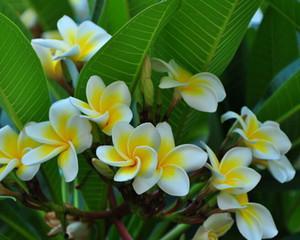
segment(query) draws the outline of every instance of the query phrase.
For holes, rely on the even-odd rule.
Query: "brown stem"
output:
[[[181,97],[175,90],[173,97],[173,98],[168,108],[168,109],[163,118],[164,121],[166,121],[170,118],[171,114],[175,108],[176,106],[179,102],[181,98]]]

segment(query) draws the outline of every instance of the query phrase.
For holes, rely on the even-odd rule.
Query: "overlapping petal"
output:
[[[141,166],[138,174],[139,176],[150,177],[152,176],[156,169],[158,160],[157,157],[157,152],[152,148],[148,146],[140,146],[136,147],[133,154],[134,154],[135,158],[136,158],[141,162]]]
[[[116,151],[115,147],[111,146],[99,146],[96,151],[96,154],[99,159],[100,160],[105,163],[112,166],[122,167],[129,166],[133,164],[133,161],[130,159],[125,159]]]
[[[115,181],[120,182],[127,181],[132,179],[135,178],[140,170],[141,166],[141,162],[142,161],[138,160],[132,165],[127,167],[123,167],[119,169],[118,170],[115,175],[114,178]]]
[[[159,169],[154,172],[151,177],[145,177],[139,176],[135,177],[135,178],[132,184],[134,189],[137,194],[141,194],[147,191],[153,187],[158,182],[161,177],[162,173],[162,169]]]
[[[129,140],[129,138],[133,132],[135,130],[134,129],[129,123],[123,122],[119,122],[112,130],[112,138],[113,144],[117,152],[124,158],[128,158],[129,152],[128,144]]]
[[[70,141],[68,148],[59,155],[57,161],[58,159],[58,165],[61,170],[63,175],[66,182],[70,182],[74,180],[76,177],[78,173],[78,160],[77,156],[76,151],[72,143]]]
[[[0,167],[0,181],[1,181],[18,165],[18,161],[17,159],[13,159],[11,160],[6,164]]]
[[[279,160],[273,161],[268,161],[267,165],[270,172],[275,179],[281,183],[284,183],[292,180],[295,176],[296,172],[294,168],[290,162],[287,158],[287,157],[283,155]]]
[[[105,85],[103,81],[99,76],[94,75],[90,77],[87,83],[86,90],[86,95],[88,102],[88,103],[95,111],[99,112],[100,110],[100,100],[103,94],[105,87]]]
[[[171,127],[170,126],[167,122],[164,122],[157,124],[156,129],[158,130],[161,139],[159,148],[158,153],[158,158],[160,159],[164,159],[165,156],[175,147],[175,143]]]
[[[18,154],[16,146],[17,146],[18,139],[18,135],[12,128],[8,126],[5,126],[0,129],[0,151],[10,158],[16,157]]]
[[[18,167],[16,173],[19,178],[23,181],[28,181],[32,179],[36,174],[38,171],[40,167],[40,164],[38,164],[27,166],[22,164],[22,165]]]

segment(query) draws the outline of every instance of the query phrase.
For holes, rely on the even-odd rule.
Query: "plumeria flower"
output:
[[[111,37],[106,31],[97,25],[90,21],[85,21],[78,25],[68,16],[64,16],[58,20],[57,25],[58,30],[61,36],[62,40],[50,39],[33,39],[31,43],[45,47],[56,50],[55,60],[60,59],[69,58],[76,62],[85,62],[89,60]]]
[[[111,135],[112,130],[115,125],[119,122],[124,122],[129,123],[131,120],[133,115],[129,107],[131,102],[131,96],[128,88],[125,83],[121,81],[117,81],[110,84],[111,85],[106,86],[101,78],[97,76],[92,76],[88,81],[86,89],[87,103],[75,98],[71,97],[70,100],[73,105],[84,114],[86,114],[81,117],[89,118],[88,119],[97,123],[106,135]]]
[[[186,144],[175,146],[174,138],[172,133],[172,129],[168,123],[164,122],[157,125],[157,131],[159,132],[161,141],[158,151],[158,163],[155,171],[151,177],[138,176],[133,183],[133,187],[138,194],[144,193],[156,184],[164,191],[170,195],[177,196],[185,196],[189,191],[190,182],[187,173],[188,172],[200,169],[204,166],[207,160],[207,154],[202,149],[195,145],[191,144]]]
[[[250,191],[257,185],[261,178],[260,174],[259,174],[254,170],[248,167],[252,161],[252,157],[251,150],[247,148],[241,147],[236,147],[229,150],[224,156],[220,163],[213,151],[207,146],[206,147],[211,164],[206,164],[212,172],[212,176],[211,183],[213,187],[221,191],[225,191],[237,194],[245,193]]]
[[[40,167],[40,164],[29,166],[25,166],[22,162],[23,157],[29,150],[38,146],[39,144],[31,139],[26,135],[24,131],[20,131],[19,136],[11,127],[7,126],[0,129],[0,179],[1,182],[12,170],[16,169],[16,173],[19,178],[24,181],[27,181],[32,179],[38,171]]]
[[[275,237],[278,232],[272,217],[268,209],[260,204],[254,203],[249,202],[247,194],[235,195],[231,195],[224,192],[219,194],[217,199],[219,208],[223,210],[230,210],[235,212],[237,227],[240,232],[246,239],[251,240],[269,239]]]
[[[291,148],[291,143],[289,139],[285,133],[281,130],[279,124],[273,121],[266,121],[262,123],[256,118],[255,114],[246,107],[243,107],[241,111],[241,116],[233,112],[229,112],[225,113],[222,117],[222,121],[225,121],[229,119],[237,119],[241,127],[233,130],[235,132],[239,134],[242,138],[243,143],[248,147],[252,149],[252,152],[255,159],[254,163],[259,163],[255,165],[264,166],[268,168],[271,173],[278,181],[283,182],[289,181],[294,178],[295,174],[295,170],[294,169],[288,160],[285,155]]]
[[[159,87],[162,89],[175,88],[175,92],[179,94],[189,106],[199,111],[208,112],[215,112],[217,108],[219,102],[223,101],[226,96],[224,88],[221,82],[218,77],[211,73],[205,72],[199,73],[194,75],[184,69],[178,65],[173,59],[169,63],[162,61],[164,60],[154,58],[152,61],[152,65],[153,69],[159,72],[167,72],[169,75],[162,78]]]
[[[23,164],[28,165],[42,163],[51,159],[57,156],[58,164],[59,168],[61,169],[66,182],[70,182],[76,178],[78,171],[78,163],[77,154],[81,153],[90,147],[92,143],[91,126],[88,120],[79,117],[79,111],[70,103],[69,99],[64,99],[54,103],[50,108],[49,113],[49,121],[38,123],[32,123],[24,129],[28,136],[36,141],[41,143],[42,145],[29,151],[22,159]]]
[[[29,8],[23,12],[20,17],[20,19],[25,26],[29,29],[33,28],[37,23],[37,20],[38,18],[36,13],[33,8]]]
[[[114,166],[119,168],[114,177],[114,181],[121,182],[130,180],[138,176],[144,176],[148,177],[152,175],[156,168],[157,164],[157,155],[156,151],[160,144],[160,137],[158,132],[154,126],[150,123],[144,123],[135,128],[134,128],[129,124],[124,122],[120,122],[112,129],[112,136],[113,146],[106,145],[98,147],[96,153],[99,160],[109,165]]]
[[[208,217],[205,221],[202,226],[199,227],[194,237],[193,236],[193,240],[217,240],[227,232],[232,226],[234,222],[229,213],[217,213],[219,214],[214,214]]]

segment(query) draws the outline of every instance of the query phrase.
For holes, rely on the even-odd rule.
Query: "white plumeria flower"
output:
[[[71,97],[70,99],[72,104],[85,115],[81,116],[97,123],[104,133],[111,135],[112,130],[115,125],[119,122],[124,122],[129,123],[133,117],[132,112],[129,107],[131,102],[131,96],[128,88],[125,83],[121,81],[117,81],[110,84],[111,85],[106,86],[101,78],[97,76],[92,76],[88,81],[86,89],[87,103],[75,98]]]
[[[37,15],[35,11],[33,10],[35,9],[30,8],[26,10],[21,14],[20,18],[22,22],[26,27],[30,29],[34,27],[37,23],[38,16]]]
[[[234,132],[238,133],[242,138],[246,146],[252,149],[253,155],[255,158],[267,160],[277,160],[281,158],[281,156],[287,153],[291,147],[291,143],[289,139],[285,133],[281,130],[279,124],[273,121],[267,121],[262,123],[258,121],[254,113],[247,108],[248,107],[243,107],[241,111],[241,116],[233,112],[229,112],[225,113],[222,117],[222,121],[225,121],[229,119],[237,119],[241,126],[241,128],[235,128]]]
[[[76,17],[76,19],[81,21],[83,20],[87,20],[89,17],[90,13],[89,9],[89,5],[88,0],[70,0],[70,3],[75,13]]]
[[[213,151],[207,146],[206,147],[211,165],[207,164],[207,165],[212,172],[212,177],[211,184],[217,189],[221,191],[225,191],[230,192],[234,194],[238,194],[245,193],[250,191],[257,185],[261,178],[260,174],[259,174],[254,170],[248,167],[252,161],[252,157],[251,150],[247,148],[241,147],[236,147],[229,150],[224,156],[220,163]]]
[[[178,65],[173,59],[168,63],[164,62],[163,60],[154,58],[152,61],[152,65],[153,69],[159,72],[167,72],[168,76],[162,77],[159,87],[163,89],[174,88],[176,92],[180,95],[189,106],[199,111],[208,112],[215,112],[217,108],[219,102],[223,101],[226,96],[224,88],[221,82],[218,77],[211,73],[205,72],[200,73],[193,75]]]
[[[217,240],[227,232],[232,226],[234,222],[232,218],[229,213],[217,213],[219,214],[214,214],[208,217],[205,221],[202,226],[199,227],[195,235],[192,240]]]
[[[72,181],[76,178],[78,171],[78,161],[77,154],[81,153],[90,147],[92,143],[91,126],[88,120],[80,118],[78,110],[70,103],[69,99],[64,99],[54,103],[50,108],[49,113],[49,121],[38,123],[32,123],[25,128],[27,135],[36,141],[40,142],[42,145],[26,153],[22,160],[23,164],[30,165],[45,162],[57,156],[58,164],[59,168],[61,169],[66,182]]]
[[[274,237],[279,233],[276,227],[272,217],[268,209],[263,206],[264,205],[249,202],[247,194],[237,195],[231,195],[224,192],[219,194],[217,199],[219,208],[223,210],[229,210],[235,212],[236,217],[236,221],[239,231],[246,239],[250,240],[254,240],[269,239]]]
[[[144,193],[156,184],[165,192],[174,196],[183,196],[188,194],[190,185],[189,178],[186,172],[197,170],[203,167],[207,160],[207,154],[202,149],[195,145],[191,144],[185,144],[175,147],[174,136],[173,138],[172,130],[169,124],[164,122],[157,125],[157,131],[159,132],[161,141],[158,151],[158,163],[155,171],[152,176],[148,177],[138,176],[133,183],[133,187],[138,194]]]
[[[144,123],[135,128],[134,128],[129,124],[124,122],[120,122],[112,129],[112,136],[113,146],[98,146],[96,153],[100,161],[112,166],[120,167],[114,176],[114,180],[118,182],[128,181],[138,176],[144,176],[148,177],[152,175],[156,168],[157,164],[157,150],[160,144],[160,137],[158,132],[154,126],[150,123]]]
[[[26,135],[24,131],[20,131],[19,136],[10,126],[6,126],[0,129],[0,179],[1,182],[11,171],[17,168],[16,173],[19,178],[24,181],[28,181],[32,179],[38,171],[40,167],[40,164],[30,166],[26,166],[22,164],[22,160],[24,156],[29,150],[38,146],[39,144],[31,139]]]
[[[56,50],[56,54],[55,59],[60,59],[69,58],[76,62],[85,62],[89,60],[111,37],[106,31],[97,25],[90,21],[85,21],[78,25],[68,16],[64,16],[58,20],[57,25],[58,30],[63,40],[49,39],[33,39],[32,43],[45,47]]]

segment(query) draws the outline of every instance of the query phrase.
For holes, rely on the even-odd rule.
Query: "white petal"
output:
[[[77,28],[78,30],[76,23],[69,17],[65,15],[66,16],[64,16],[58,20],[57,25],[58,30],[64,41],[68,42],[70,44],[74,44],[75,41],[77,37]]]
[[[205,86],[210,89],[216,94],[218,102],[222,101],[225,99],[226,95],[225,90],[222,83],[219,78],[215,75],[211,73],[207,72],[203,72],[195,75],[189,81],[200,80],[199,83],[201,86]]]
[[[284,183],[292,180],[295,176],[296,172],[294,168],[290,162],[287,158],[287,157],[283,155],[279,160],[272,161],[268,161],[268,168],[271,173],[275,179],[279,181],[280,183]]]
[[[135,177],[135,178],[132,184],[134,189],[137,194],[142,194],[147,191],[155,185],[159,180],[161,176],[162,172],[162,171],[157,170],[159,171],[155,171],[153,175],[150,177],[143,177],[139,176]]]
[[[14,159],[12,159],[12,160],[8,162],[9,163],[5,165],[0,167],[0,181],[1,181],[16,167],[18,163],[18,160]]]
[[[236,209],[244,208],[233,195],[230,194],[225,192],[220,192],[217,197],[217,200],[218,206],[221,210]]]
[[[184,196],[188,194],[190,185],[188,176],[186,172],[182,169],[178,167],[170,165],[166,166],[164,166],[162,175],[158,183],[158,186],[165,192],[170,195],[175,196]]]
[[[175,80],[171,77],[167,76],[164,77],[162,77],[160,81],[159,88],[163,89],[174,88],[181,86],[185,86],[188,84],[186,83],[179,82]]]
[[[134,157],[140,160],[141,164],[141,167],[138,174],[139,176],[150,177],[153,175],[156,169],[158,160],[156,151],[152,148],[147,146],[139,146],[135,148],[134,153]]]
[[[98,116],[99,114],[99,113],[92,109],[90,107],[87,103],[76,98],[72,97],[68,98],[70,99],[71,104],[84,114],[86,114],[86,115],[91,117]]]
[[[76,177],[78,173],[78,160],[76,152],[74,147],[70,142],[70,144],[69,148],[60,154],[57,159],[59,168],[62,170],[63,175],[66,182],[70,182],[74,180]]]
[[[151,61],[152,69],[158,72],[170,72],[170,73],[174,72],[174,71],[170,65],[166,62],[160,59],[156,58],[152,58]]]
[[[11,158],[15,157],[17,155],[18,135],[10,126],[5,126],[0,129],[0,151],[4,153],[5,155],[10,157]]]
[[[49,39],[34,39],[30,42],[33,44],[52,49],[55,49],[61,51],[65,51],[71,48],[70,47],[68,44],[61,40]]]
[[[206,229],[215,232],[218,237],[222,236],[230,229],[234,222],[229,213],[221,213],[217,214],[214,214],[208,217],[203,224],[203,225]]]
[[[157,124],[156,128],[158,131],[160,135],[161,140],[158,152],[158,159],[162,159],[161,160],[174,148],[175,148],[175,143],[171,127],[167,122],[163,122],[158,124]]]
[[[239,231],[243,236],[244,237],[249,240],[261,240],[263,235],[263,233],[259,222],[253,217],[247,213],[244,212],[244,210],[240,211],[237,211],[236,216],[236,220],[237,226]]]
[[[36,141],[44,144],[57,145],[62,144],[62,139],[57,135],[55,131],[52,127],[49,121],[46,122],[34,123],[27,124],[29,125],[25,127],[25,131],[28,136]]]
[[[54,57],[53,56],[53,60],[57,60],[64,59],[68,57],[70,57],[78,55],[80,52],[80,46],[76,45],[75,45],[71,47],[70,48],[65,50],[64,52],[58,51],[56,53]]]
[[[261,140],[259,141],[245,141],[248,147],[252,148],[253,154],[253,156],[259,159],[273,160],[277,160],[280,159],[281,155],[279,151],[274,145],[267,141]]]
[[[119,154],[113,146],[99,146],[96,151],[96,154],[99,159],[100,160],[105,163],[109,165],[114,166],[120,167],[129,166],[133,164],[133,161],[128,159],[125,159],[120,155]]]
[[[197,170],[203,167],[207,160],[208,154],[199,147],[195,145],[191,144],[184,144],[176,147],[171,151],[167,155],[164,160],[162,160],[160,164],[163,165],[174,165],[179,167],[183,169],[188,172],[191,171]]]
[[[36,174],[38,171],[40,167],[40,164],[35,164],[30,166],[22,165],[19,167],[18,168],[16,172],[17,176],[23,181],[28,181],[32,179]]]
[[[219,168],[220,164],[218,159],[217,158],[217,157],[213,151],[203,142],[200,143],[205,147],[205,148],[208,154],[208,157],[212,166],[213,169],[218,172],[219,170]]]
[[[94,75],[90,77],[87,83],[86,90],[86,95],[89,105],[95,110],[99,112],[100,112],[100,103],[101,97],[105,88],[105,86],[104,82],[101,77]]]
[[[113,144],[117,152],[124,158],[128,158],[128,144],[129,138],[132,133],[134,129],[129,123],[123,122],[118,122],[120,123],[116,124],[112,130],[112,138]]]
[[[141,163],[140,161],[136,161],[136,164],[135,164],[131,166],[125,167],[121,167],[116,173],[114,177],[114,181],[121,182],[128,181],[136,177],[139,171],[140,171]]]
[[[53,158],[63,151],[65,150],[66,146],[62,146],[42,145],[38,147],[31,150],[24,155],[22,159],[22,163],[26,165],[32,165],[42,163],[49,160]]]
[[[105,112],[105,113],[100,115],[100,113],[98,116],[92,117],[85,116],[81,116],[79,117],[85,118],[98,124],[99,127],[102,128],[106,125],[107,125],[107,123],[109,119],[109,112]]]
[[[191,107],[199,111],[208,112],[214,112],[217,110],[218,102],[215,93],[210,90],[209,88],[203,87],[200,88],[198,87],[191,89],[192,88],[182,89],[181,88],[180,92],[185,102]]]

